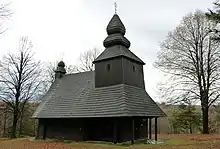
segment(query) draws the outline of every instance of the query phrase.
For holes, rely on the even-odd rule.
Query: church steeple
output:
[[[126,38],[124,36],[126,32],[125,26],[124,25],[118,15],[118,14],[115,13],[108,24],[106,29],[108,37],[104,40],[103,44],[105,48],[105,49],[93,62],[95,65],[95,86],[96,88],[109,86],[120,84],[127,84],[138,87],[143,88],[145,88],[143,70],[143,66],[145,63],[132,52],[129,49],[130,45],[130,41]]]
[[[107,26],[107,33],[108,35],[106,39],[104,40],[103,44],[105,48],[106,48],[117,45],[122,45],[127,48],[131,47],[130,46],[130,41],[126,38],[124,36],[126,32],[126,31],[125,27],[121,20],[117,14],[114,14],[109,23]]]
[[[124,25],[118,15],[118,14],[115,13],[108,24],[106,29],[107,33],[108,36],[106,38],[103,43],[105,50],[92,62],[94,63],[105,60],[122,56],[137,62],[141,64],[145,64],[144,62],[133,53],[129,50],[130,45],[130,41],[125,37],[124,36],[126,32],[126,29]]]

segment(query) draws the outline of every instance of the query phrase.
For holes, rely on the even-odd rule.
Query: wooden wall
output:
[[[130,141],[132,138],[132,118],[87,118],[83,119],[39,119],[38,136],[42,139],[45,132],[46,138],[68,139],[79,141],[83,140],[104,141],[114,141],[115,137],[114,130],[115,125],[117,126],[116,133],[117,138],[118,142],[126,141]],[[144,128],[142,124],[142,119],[136,117],[135,122],[135,139],[140,139],[138,138],[144,137],[145,134],[143,132]]]

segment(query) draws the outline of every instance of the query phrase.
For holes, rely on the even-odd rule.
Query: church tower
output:
[[[124,36],[126,32],[125,26],[123,24],[121,20],[117,14],[114,14],[106,28],[108,36],[104,41],[103,44],[105,48],[105,49],[93,62],[95,65],[95,86],[96,88],[110,86],[120,84],[126,84],[142,88],[145,88],[144,79],[143,68],[144,62],[133,53],[129,50],[130,45],[130,41]]]

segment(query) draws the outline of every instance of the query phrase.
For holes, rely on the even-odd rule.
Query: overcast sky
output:
[[[159,50],[159,43],[164,40],[168,32],[173,30],[179,23],[183,16],[190,12],[193,12],[197,9],[207,11],[207,8],[212,8],[212,0],[114,0],[30,0],[0,0],[0,3],[4,3],[11,2],[10,8],[13,12],[13,16],[4,24],[8,29],[4,34],[0,35],[0,57],[9,51],[13,52],[17,50],[18,43],[20,36],[27,36],[32,40],[34,47],[33,49],[36,54],[36,58],[45,62],[63,59],[66,64],[77,64],[77,59],[81,52],[95,47],[104,50],[102,43],[107,36],[106,27],[114,13],[114,2],[116,1],[118,8],[117,12],[125,26],[127,31],[125,36],[130,40],[131,44],[130,50],[143,60],[146,64],[144,67],[146,90],[156,101],[161,101],[158,95],[157,84],[163,81],[163,74],[151,66],[157,58],[157,53]]]

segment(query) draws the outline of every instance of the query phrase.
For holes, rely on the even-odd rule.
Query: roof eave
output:
[[[141,60],[139,60],[139,61],[123,55],[117,55],[119,56],[111,57],[107,58],[99,59],[98,58],[93,61],[92,63],[94,64],[98,62],[112,59],[120,57],[123,57],[136,62],[140,64],[145,65],[145,63]]]

